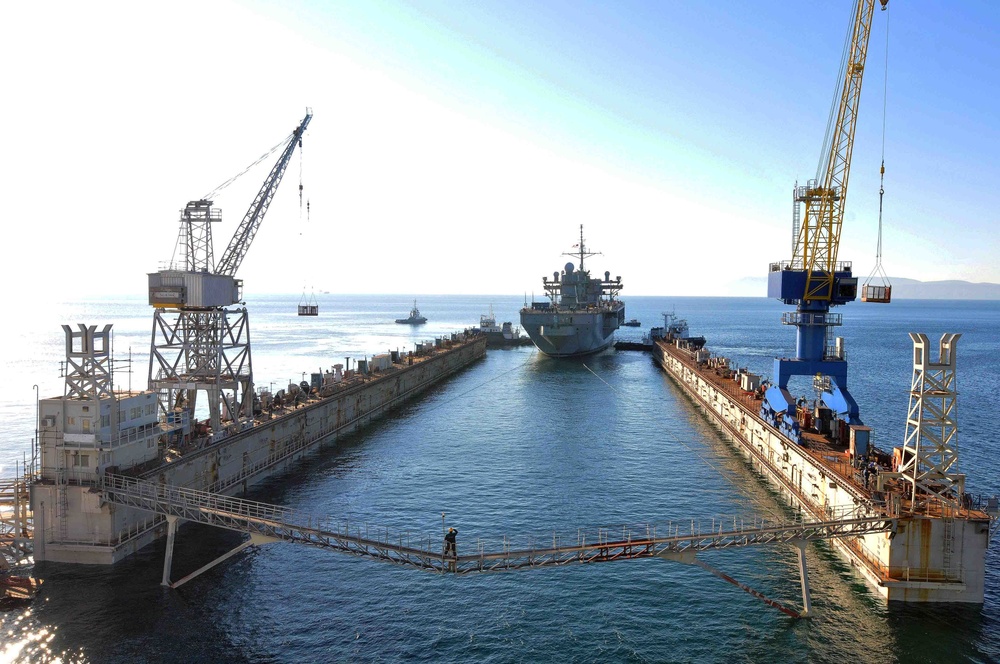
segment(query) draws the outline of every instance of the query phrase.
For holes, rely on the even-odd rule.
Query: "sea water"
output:
[[[988,553],[985,603],[980,606],[885,606],[828,544],[812,544],[806,549],[815,618],[802,621],[787,616],[697,567],[656,559],[464,576],[437,575],[301,545],[277,543],[249,549],[174,591],[160,587],[164,545],[161,540],[114,568],[39,563],[32,571],[45,580],[44,593],[29,607],[0,613],[0,661],[173,662],[431,661],[436,662],[869,662],[987,662],[1000,660],[1000,561],[995,544]],[[443,525],[457,528],[459,553],[511,543],[574,541],[579,530],[632,528],[743,515],[781,519],[791,515],[785,505],[644,352],[610,351],[577,360],[554,360],[524,347],[496,351],[362,430],[323,448],[290,471],[255,488],[251,498],[414,536],[440,539]],[[842,308],[851,390],[883,450],[902,443],[912,368],[910,331],[926,332],[935,342],[942,332],[958,332],[959,470],[968,474],[967,491],[991,495],[1000,492],[996,395],[1000,393],[999,302],[898,301],[890,305],[855,304]],[[256,384],[276,390],[322,369],[389,350],[411,350],[416,343],[472,326],[493,306],[497,319],[515,322],[524,298],[505,296],[419,296],[417,305],[430,322],[413,327],[393,323],[411,308],[413,296],[323,296],[318,318],[296,316],[297,297],[248,297]],[[0,390],[0,473],[11,476],[32,445],[36,387],[42,398],[62,395],[63,325],[114,323],[115,385],[140,389],[146,386],[152,315],[148,305],[136,298],[65,303],[5,331]],[[707,336],[710,349],[761,375],[771,376],[773,357],[794,354],[794,329],[780,325],[781,303],[759,298],[633,298],[626,298],[627,317],[640,319],[643,327],[619,329],[618,338],[637,340],[669,310],[688,320],[692,334]],[[801,605],[796,556],[792,547],[777,545],[701,553],[704,561],[793,609]],[[178,579],[242,542],[239,534],[191,524],[178,533],[172,578]]]

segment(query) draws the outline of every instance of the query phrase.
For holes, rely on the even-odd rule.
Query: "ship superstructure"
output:
[[[574,357],[602,351],[614,342],[614,333],[625,321],[625,304],[617,298],[622,286],[620,275],[611,280],[610,272],[605,272],[603,279],[591,277],[584,265],[585,259],[599,254],[586,251],[582,224],[576,252],[563,254],[579,258],[579,266],[567,262],[562,272],[554,272],[552,281],[543,276],[543,287],[550,301],[534,302],[520,310],[521,326],[541,352],[553,357]]]

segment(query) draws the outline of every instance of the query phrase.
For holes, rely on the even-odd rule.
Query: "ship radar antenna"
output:
[[[563,255],[575,257],[579,257],[579,268],[580,272],[584,272],[584,258],[594,256],[601,255],[601,252],[590,252],[586,250],[583,232],[583,224],[580,224],[580,242],[572,247],[579,250],[574,252],[564,252]]]

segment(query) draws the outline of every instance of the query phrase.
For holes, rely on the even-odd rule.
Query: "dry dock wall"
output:
[[[410,365],[397,365],[376,377],[335,390],[331,396],[308,402],[204,448],[187,454],[144,473],[142,477],[162,483],[233,495],[244,492],[251,486],[281,472],[323,444],[328,444],[361,428],[385,413],[485,355],[486,337],[475,336],[464,342],[454,344]],[[103,503],[98,486],[82,484],[73,485],[37,484],[32,487],[32,502],[35,518],[35,560],[95,564],[115,564],[166,533],[165,521],[148,512]]]
[[[971,519],[954,516],[929,517],[903,515],[899,516],[896,533],[875,533],[831,541],[833,545],[862,575],[873,589],[886,600],[916,602],[984,602],[985,556],[989,534],[988,519]],[[723,429],[735,448],[776,487],[790,496],[794,503],[819,517],[836,518],[852,513],[863,515],[874,513],[876,506],[868,494],[820,463],[804,449],[783,436],[761,419],[751,405],[729,395],[710,380],[693,362],[683,359],[686,351],[672,347],[667,341],[658,341],[653,350],[654,358],[693,401]]]

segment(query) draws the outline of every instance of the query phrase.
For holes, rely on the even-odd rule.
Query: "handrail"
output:
[[[573,562],[602,562],[667,555],[671,553],[847,537],[894,529],[895,521],[882,515],[858,516],[849,510],[833,511],[830,519],[821,520],[805,515],[798,521],[779,523],[735,517],[707,522],[690,520],[674,523],[598,528],[596,532],[580,529],[573,535],[561,536],[557,533],[536,540],[530,537],[517,548],[505,536],[499,546],[490,551],[484,539],[477,540],[475,554],[445,557],[441,550],[441,539],[430,535],[413,536],[409,533],[391,533],[388,529],[241,498],[106,473],[101,484],[106,501],[247,533],[261,534],[277,539],[321,546],[342,552],[440,572],[481,572],[567,564]]]

